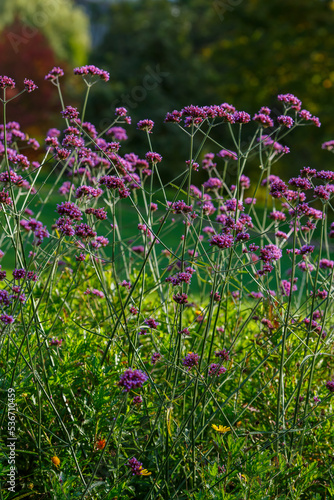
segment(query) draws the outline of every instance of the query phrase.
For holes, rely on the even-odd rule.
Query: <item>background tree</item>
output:
[[[25,77],[33,79],[38,86],[38,90],[27,97],[25,94],[13,102],[8,109],[9,119],[19,121],[24,131],[39,137],[43,136],[49,127],[57,125],[57,120],[61,121],[58,94],[54,86],[43,79],[53,66],[59,65],[67,72],[63,80],[65,98],[67,104],[73,103],[73,96],[77,93],[74,88],[79,83],[77,78],[72,77],[72,67],[86,63],[90,46],[89,19],[82,9],[71,1],[59,0],[31,0],[27,2],[20,0],[3,0],[0,4],[0,57],[1,73],[13,77],[17,84],[17,88],[12,92],[17,92],[23,88],[23,81]]]
[[[290,0],[250,0],[246,2],[237,0],[217,0],[208,3],[204,0],[143,0],[115,2],[104,15],[104,22],[108,30],[102,42],[92,53],[90,60],[111,72],[111,88],[96,87],[90,113],[103,124],[112,118],[115,105],[123,105],[129,108],[134,120],[148,117],[160,123],[167,111],[193,103],[202,105],[229,101],[239,108],[254,114],[263,104],[280,111],[276,97],[278,93],[293,92],[302,100],[304,107],[319,116],[324,128],[303,127],[295,136],[291,154],[281,161],[281,167],[295,165],[298,170],[302,164],[325,163],[330,168],[331,157],[321,150],[321,142],[334,137],[333,111],[334,73],[334,40],[332,36],[334,16],[333,2],[318,0],[297,0],[291,4]],[[164,74],[153,88],[144,88],[149,72],[158,68]],[[165,150],[165,126],[159,124],[155,129],[155,143]],[[175,144],[174,164],[179,166],[180,156],[187,154],[179,138]],[[318,152],[311,156],[306,146],[312,140],[320,146]],[[134,136],[134,144],[138,145]]]
[[[8,35],[8,47],[12,49],[18,59],[21,50],[28,42],[32,38],[39,32],[43,34],[58,61],[65,61],[72,65],[80,65],[85,64],[90,47],[89,20],[81,7],[77,6],[73,0],[31,0],[27,2],[24,0],[2,0],[0,4],[0,31],[11,26],[14,22],[18,20],[22,23],[21,32],[17,33],[13,33],[13,36]]]

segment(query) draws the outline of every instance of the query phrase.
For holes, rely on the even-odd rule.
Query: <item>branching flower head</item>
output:
[[[59,78],[60,77],[64,76],[64,71],[59,67],[55,67],[45,76],[45,80],[53,81]]]
[[[0,88],[4,89],[7,88],[14,89],[15,87],[15,81],[11,78],[7,76],[0,76]]]
[[[93,65],[85,65],[87,66],[78,67],[73,70],[74,74],[77,75],[86,76],[88,75],[93,76],[98,76],[98,77],[106,82],[109,81],[110,76],[108,72],[97,67]]]
[[[27,79],[24,79],[24,83],[25,89],[28,93],[30,93],[38,88],[36,84],[31,80]]]

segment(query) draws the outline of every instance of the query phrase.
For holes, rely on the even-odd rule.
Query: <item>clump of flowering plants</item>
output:
[[[154,150],[154,122],[144,117],[134,128],[148,144],[144,158],[126,148],[127,135],[131,130],[131,118],[125,108],[116,108],[114,121],[103,131],[84,119],[90,86],[109,79],[108,73],[91,65],[73,70],[88,86],[82,110],[63,103],[61,88],[62,68],[53,68],[45,78],[59,90],[64,124],[62,130],[49,129],[43,146],[25,134],[17,122],[7,122],[8,90],[17,87],[12,77],[0,77],[4,121],[0,131],[0,190],[1,256],[4,264],[0,270],[1,386],[3,393],[14,387],[17,407],[16,436],[20,445],[16,458],[17,490],[24,494],[30,490],[47,498],[120,498],[124,499],[201,498],[320,498],[334,490],[329,483],[331,397],[333,392],[333,216],[334,172],[301,165],[298,176],[281,178],[275,172],[276,163],[289,152],[283,138],[299,126],[320,126],[319,119],[303,108],[301,101],[290,93],[277,96],[283,112],[275,118],[265,105],[253,117],[229,104],[187,107],[167,113],[166,127],[176,127],[189,137],[189,156],[182,159],[184,168],[172,182],[163,180],[169,162],[163,153]],[[1,438],[5,444],[8,413],[6,399],[1,399]],[[33,81],[25,80],[23,93],[37,90]],[[40,162],[30,160],[30,150],[40,151]],[[226,143],[217,141],[215,131],[220,127]],[[249,161],[260,166],[249,178]],[[58,457],[56,475],[50,458]],[[6,452],[1,460],[5,471],[8,465]],[[331,152],[333,140],[322,145]]]

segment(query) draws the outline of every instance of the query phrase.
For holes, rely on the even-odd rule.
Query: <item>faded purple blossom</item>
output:
[[[51,338],[49,342],[50,346],[52,346],[61,347],[63,340],[64,339],[52,338]]]
[[[179,293],[179,292],[173,295],[173,299],[176,303],[181,304],[187,304],[188,302],[188,297],[186,293]]]
[[[14,322],[14,320],[13,316],[7,314],[4,314],[0,315],[0,321],[1,321],[5,324],[10,324]]]
[[[146,325],[153,329],[157,329],[157,328],[159,324],[155,319],[151,318],[148,318],[144,320],[145,325]]]
[[[334,379],[331,379],[333,380],[327,382],[326,385],[326,387],[331,393],[334,392]]]
[[[227,361],[231,360],[230,359],[230,355],[229,351],[224,348],[218,351],[215,351],[215,356]]]
[[[132,400],[132,405],[140,407],[143,402],[143,398],[140,396],[135,396]]]
[[[126,131],[123,127],[118,127],[114,126],[116,127],[111,127],[106,133],[106,135],[111,135],[114,139],[116,141],[124,141],[128,139],[128,137]]]
[[[151,364],[154,365],[162,358],[162,355],[160,353],[156,352],[155,351],[152,355],[151,360]]]
[[[227,371],[225,367],[221,365],[216,363],[212,363],[209,368],[209,376],[219,376]]]
[[[297,291],[297,287],[294,283],[291,288],[291,282],[286,280],[282,280],[280,285],[282,294],[284,296],[290,296],[291,292]],[[296,279],[296,277],[294,280],[295,283]]]
[[[329,140],[331,141],[324,142],[322,145],[322,149],[327,149],[325,150],[332,151],[334,148],[334,140]]]
[[[324,258],[325,259],[321,259],[319,264],[321,269],[333,269],[334,265],[334,261],[333,260],[329,260]]]

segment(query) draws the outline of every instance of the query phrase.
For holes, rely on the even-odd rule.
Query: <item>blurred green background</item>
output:
[[[0,49],[1,73],[14,77],[20,90],[24,77],[35,79],[40,89],[31,95],[25,95],[13,102],[9,110],[10,118],[20,121],[25,130],[41,138],[50,126],[60,125],[59,114],[60,108],[56,88],[44,80],[44,76],[55,64],[63,67],[67,74],[62,80],[66,104],[80,105],[78,97],[84,89],[80,80],[72,75],[73,67],[90,62],[110,72],[111,78],[108,84],[100,83],[93,88],[87,117],[101,129],[113,120],[115,106],[127,106],[135,124],[141,118],[152,118],[156,123],[153,138],[154,149],[163,154],[168,150],[169,170],[175,173],[188,157],[187,143],[175,126],[162,124],[166,112],[192,103],[202,105],[228,102],[252,114],[265,104],[279,114],[281,107],[276,99],[278,93],[294,92],[303,102],[303,107],[320,117],[322,128],[302,127],[284,142],[291,148],[291,153],[281,160],[277,171],[297,171],[304,165],[332,169],[332,156],[321,150],[321,143],[334,138],[334,1],[321,0],[134,0],[0,0]],[[142,136],[134,128],[129,129],[129,149],[141,153],[147,150],[142,144]],[[220,136],[220,141],[231,147],[229,140]]]

